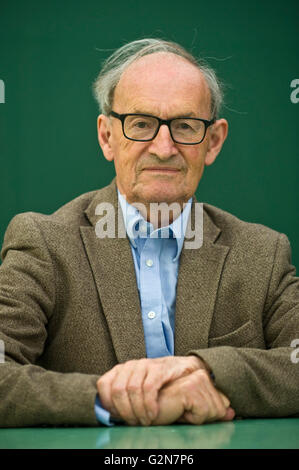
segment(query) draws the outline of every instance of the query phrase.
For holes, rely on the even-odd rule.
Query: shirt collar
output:
[[[169,237],[163,237],[162,232],[172,234],[177,243],[177,248],[176,255],[173,261],[176,261],[180,255],[183,246],[186,229],[191,209],[192,201],[192,197],[189,199],[179,217],[177,217],[170,225],[155,230],[152,224],[146,221],[137,209],[126,201],[125,197],[117,190],[119,203],[121,207],[126,230],[129,239],[134,248],[137,248],[135,239],[142,233],[142,228],[144,231],[142,237],[147,237],[148,232],[150,237],[157,238],[158,233],[160,232],[162,236],[160,237],[165,239]]]

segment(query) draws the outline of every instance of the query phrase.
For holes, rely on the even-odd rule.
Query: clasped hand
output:
[[[199,424],[215,421],[228,421],[233,419],[235,415],[234,411],[230,406],[230,401],[224,394],[217,390],[211,380],[206,366],[203,361],[196,356],[181,357],[177,356],[169,356],[161,358],[132,360],[114,367],[98,379],[97,387],[102,406],[109,411],[112,417],[122,419],[130,425],[166,425],[177,421],[186,423]]]

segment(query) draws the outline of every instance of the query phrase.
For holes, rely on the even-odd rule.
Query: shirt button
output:
[[[156,314],[154,311],[150,311],[148,314],[148,318],[153,319],[155,318]]]
[[[149,260],[146,260],[146,264],[148,267],[152,267],[153,265],[153,261],[151,259],[147,259]]]

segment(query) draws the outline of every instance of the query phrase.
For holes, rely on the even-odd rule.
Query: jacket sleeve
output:
[[[276,417],[299,416],[299,282],[299,278],[295,276],[296,272],[291,263],[291,253],[289,241],[285,235],[279,233],[268,291],[263,313],[263,321],[264,335],[266,346],[265,350],[246,347],[221,346],[191,351],[188,353],[199,355],[209,366],[215,375],[215,386],[228,396],[237,416],[248,417]]]
[[[80,373],[62,373],[43,369],[35,363],[43,351],[47,340],[47,324],[52,314],[55,303],[55,278],[51,259],[45,242],[32,213],[24,213],[16,216],[10,223],[5,235],[1,254],[3,262],[0,268],[0,338],[5,351],[4,362],[0,363],[0,427],[14,427],[44,425],[83,425],[98,426],[94,409],[97,390],[96,386],[97,376]]]

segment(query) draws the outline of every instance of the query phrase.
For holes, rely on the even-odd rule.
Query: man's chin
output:
[[[141,192],[139,192],[138,197],[139,201],[145,203],[154,203],[167,202],[165,203],[182,202],[185,198],[183,193],[178,191],[178,188],[173,187],[173,188],[162,186],[154,188],[156,189],[151,188],[147,188],[143,187]]]

